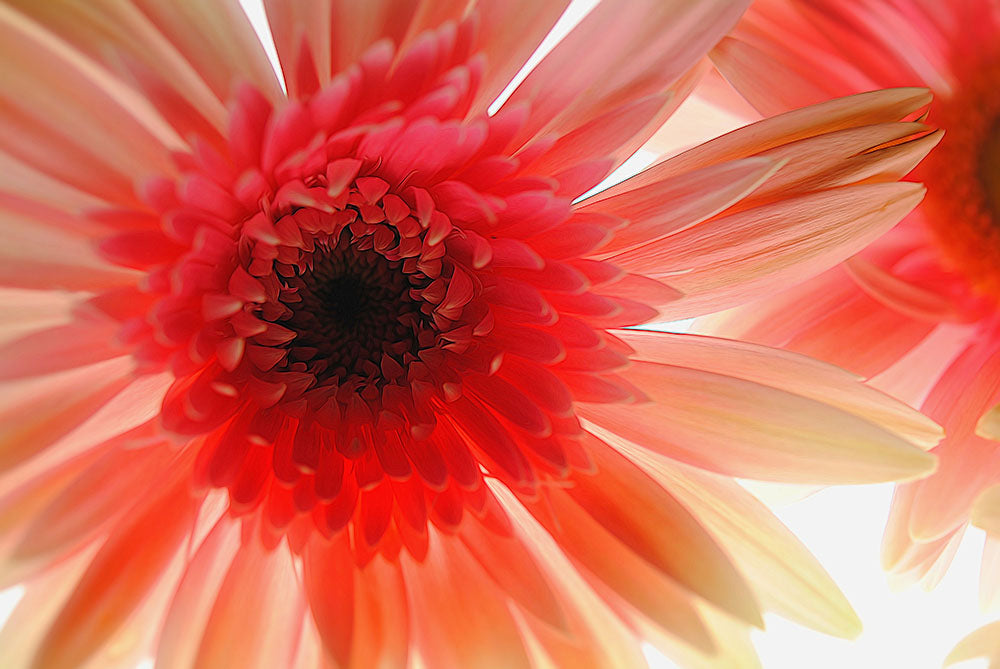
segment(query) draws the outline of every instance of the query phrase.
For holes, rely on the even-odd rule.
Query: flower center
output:
[[[988,132],[982,146],[979,161],[979,175],[985,198],[994,223],[1000,227],[1000,118],[995,118],[992,127]]]
[[[925,206],[929,214],[927,218],[949,268],[965,276],[977,292],[1000,302],[1000,86],[1000,59],[994,59],[993,63],[968,67],[960,89],[949,99],[943,99],[939,109],[932,109],[947,132],[940,145],[915,172],[915,176],[929,184]]]
[[[346,228],[335,242],[325,241],[318,243],[307,267],[302,273],[283,280],[286,296],[284,302],[292,312],[282,324],[297,334],[288,345],[290,360],[304,362],[319,382],[378,376],[385,357],[403,369],[423,349],[434,343],[434,331],[426,316],[420,311],[421,303],[410,296],[410,291],[426,287],[430,280],[419,274],[407,274],[402,269],[402,262],[389,260],[375,251],[360,249]]]

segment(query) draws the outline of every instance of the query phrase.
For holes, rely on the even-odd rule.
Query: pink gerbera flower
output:
[[[746,634],[764,606],[831,633],[853,634],[858,622],[829,579],[785,529],[728,476],[822,483],[881,481],[927,474],[937,426],[842,371],[796,355],[724,340],[620,328],[707,312],[830,268],[888,230],[922,198],[920,185],[897,182],[938,139],[913,118],[930,102],[923,89],[900,89],[839,100],[756,124],[669,160],[597,196],[577,201],[652,135],[704,72],[703,56],[739,18],[743,2],[603,1],[539,63],[495,114],[486,110],[555,22],[567,3],[526,1],[266,3],[287,95],[237,4],[138,1],[113,3],[29,2],[0,5],[4,242],[0,272],[9,313],[0,360],[3,387],[0,492],[2,584],[24,583],[27,592],[0,639],[0,666],[124,665],[147,653],[162,667],[404,666],[419,659],[427,667],[641,665],[638,638],[653,639],[680,658],[715,654],[719,663],[751,663]]]
[[[943,575],[967,524],[977,495],[1000,481],[1000,231],[1000,6],[993,2],[766,0],[756,3],[732,35],[720,43],[712,54],[723,73],[761,113],[769,114],[839,95],[888,86],[927,85],[936,94],[931,116],[947,133],[941,145],[915,173],[929,185],[926,201],[905,222],[849,262],[768,301],[736,309],[715,321],[713,330],[817,356],[857,372],[913,402],[945,427],[947,437],[935,451],[942,460],[934,476],[898,487],[883,547],[883,563],[903,580],[923,579],[930,585]],[[996,495],[980,500],[979,522],[992,531],[985,548],[982,585],[984,606],[1000,597],[1000,526],[991,507]],[[993,652],[1000,659],[1000,635],[981,632],[963,647],[962,654]],[[995,645],[992,651],[984,650],[984,639]]]

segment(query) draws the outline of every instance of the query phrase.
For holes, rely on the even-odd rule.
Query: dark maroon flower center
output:
[[[433,325],[421,310],[421,302],[412,298],[409,292],[425,288],[431,281],[422,273],[404,273],[401,260],[389,260],[374,250],[362,248],[345,228],[338,239],[318,242],[303,271],[293,276],[282,278],[282,302],[290,311],[277,320],[297,335],[288,345],[290,363],[304,362],[319,382],[334,383],[355,380],[381,379],[384,367],[393,372],[403,371],[422,349],[433,346],[435,337]]]

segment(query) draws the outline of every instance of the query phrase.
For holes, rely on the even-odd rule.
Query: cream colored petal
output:
[[[1000,620],[979,628],[961,640],[951,651],[945,659],[945,665],[950,665],[977,658],[984,658],[988,660],[990,669],[1000,668]]]
[[[1000,537],[1000,486],[994,486],[981,493],[974,503],[971,513],[971,520],[973,524],[985,530],[993,536]]]

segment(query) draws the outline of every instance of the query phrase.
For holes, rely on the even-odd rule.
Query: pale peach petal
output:
[[[499,535],[474,520],[463,524],[459,535],[469,551],[496,582],[498,586],[522,607],[555,629],[566,629],[566,616],[558,597],[546,580],[546,574],[519,537],[506,537]],[[518,564],[517,570],[510,569],[510,564]]]
[[[945,659],[945,665],[950,665],[977,658],[985,658],[989,663],[990,669],[1000,665],[1000,620],[986,625],[977,629],[961,640],[950,652]]]
[[[769,297],[707,317],[700,321],[697,329],[773,346],[777,346],[836,364],[868,378],[884,371],[922,341],[933,330],[934,324],[916,320],[883,307],[850,279],[843,267],[836,267],[795,287]],[[870,342],[867,347],[846,347],[841,344],[845,340]]]
[[[611,241],[600,248],[600,255],[604,257],[652,242],[695,225],[724,210],[753,191],[780,169],[780,163],[764,158],[749,158],[741,160],[721,163],[678,175],[645,186],[633,188],[630,179],[580,202],[579,211],[601,212],[624,217],[630,222],[625,229],[615,234]]]
[[[1000,486],[994,486],[983,491],[976,499],[971,511],[971,520],[973,524],[985,530],[996,537],[1000,537]]]
[[[896,122],[927,106],[932,98],[930,92],[922,88],[897,88],[858,94],[831,100],[762,120],[726,134],[657,164],[642,174],[640,179],[644,183],[723,161],[743,158],[762,153],[790,143],[859,126]]]
[[[161,630],[156,659],[156,664],[167,669],[181,669],[193,666],[203,634],[219,589],[240,546],[238,523],[225,518],[220,520],[189,560],[169,607]]]
[[[531,103],[531,117],[519,136],[526,139],[545,132],[568,132],[605,113],[611,105],[633,101],[651,94],[662,93],[700,60],[705,52],[735,23],[744,8],[742,2],[672,0],[668,2],[639,0],[615,1],[599,3],[538,65],[512,94],[508,104]]]
[[[648,394],[654,403],[610,408],[599,405],[581,405],[578,415],[601,427],[602,439],[610,433],[683,462],[728,475],[765,480],[816,483],[874,482],[923,476],[933,471],[936,459],[885,428],[839,408],[796,394],[732,376],[671,365],[637,362],[622,374]],[[711,403],[703,403],[706,395],[712,395]]]
[[[185,148],[185,144],[144,98],[54,35],[8,6],[0,9],[0,58],[6,74],[3,96],[4,116],[14,120],[23,135],[4,134],[2,148],[38,169],[96,195],[126,202],[132,198],[129,187],[132,179],[139,176],[174,171],[167,151]]]
[[[738,37],[727,37],[717,44],[711,53],[712,60],[726,78],[753,106],[755,110],[765,116],[777,114],[835,97],[851,90],[835,85],[830,86],[830,76],[817,76],[815,69],[808,69],[808,65],[790,60],[778,60]],[[767,86],[760,83],[776,79],[783,83],[780,87]]]
[[[912,408],[862,383],[860,378],[835,366],[796,354],[749,343],[696,335],[633,330],[619,330],[614,333],[635,349],[632,359],[682,366],[724,374],[786,390],[839,408],[862,417],[908,439],[924,449],[936,446],[943,436],[941,428],[931,420]]]
[[[38,3],[27,0],[14,0],[17,9],[36,20],[143,92],[182,136],[194,131],[218,139],[226,128],[226,102],[237,80],[251,81],[278,100],[280,88],[251,28],[235,3],[228,0],[187,10],[172,3],[143,3],[98,1],[84,5],[66,0]],[[171,13],[180,14],[186,11],[201,12],[208,20],[182,29],[190,36],[199,35],[203,44],[195,51],[187,50],[184,40],[191,37],[174,35],[179,23],[168,18]]]
[[[142,276],[134,270],[109,264],[97,254],[92,236],[47,225],[41,220],[0,208],[0,222],[4,228],[5,242],[0,251],[0,285],[17,288],[83,291],[102,290],[136,283]]]
[[[289,94],[295,97],[312,93],[329,81],[331,77],[357,61],[372,44],[385,40],[399,46],[422,10],[430,9],[433,5],[419,0],[355,2],[344,0],[323,0],[306,5],[273,0],[265,0],[265,8]],[[437,3],[441,23],[447,18],[460,19],[464,8],[453,2]],[[435,28],[440,23],[430,22]]]
[[[59,613],[63,605],[78,583],[90,563],[98,547],[94,546],[54,565],[38,577],[24,584],[25,592],[0,631],[0,666],[17,667],[29,667],[36,652],[45,637],[46,630]]]
[[[916,541],[929,541],[937,539],[954,530],[966,522],[974,500],[980,492],[992,485],[1000,482],[1000,472],[996,468],[1000,460],[996,443],[973,437],[964,438],[949,437],[933,451],[938,457],[938,468],[933,475],[917,483],[909,527],[910,534]]]
[[[980,570],[979,602],[981,610],[989,612],[995,611],[1000,600],[1000,537],[994,534],[988,534],[985,541]]]
[[[875,264],[859,257],[846,260],[844,265],[856,282],[872,297],[897,312],[913,318],[937,322],[970,320],[961,313],[960,309],[948,296],[908,282],[882,269]]]
[[[481,49],[486,58],[486,68],[481,88],[471,109],[472,113],[478,113],[486,110],[506,87],[552,28],[570,3],[569,0],[554,0],[550,2],[538,2],[534,0],[482,0],[476,4],[481,16]]]
[[[714,652],[709,655],[698,652],[689,645],[682,643],[642,620],[637,621],[636,625],[640,635],[667,657],[686,669],[760,669],[761,665],[752,641],[749,628],[733,618],[709,605],[699,602],[696,607],[715,643]]]
[[[796,197],[713,219],[655,242],[612,257],[613,261],[630,270],[666,280],[686,295],[665,310],[669,318],[682,319],[725,308],[819,274],[859,251],[899,222],[923,198],[924,188],[916,184],[886,183],[858,185]]]
[[[47,207],[64,212],[72,213],[96,209],[104,204],[103,200],[76,189],[62,181],[51,177],[33,168],[3,151],[0,151],[0,169],[4,175],[3,191],[33,203],[44,203]],[[77,216],[78,223],[83,224],[82,220]]]
[[[908,526],[915,488],[915,483],[905,483],[895,488],[885,531],[883,535],[881,549],[881,567],[887,571],[893,569],[904,560],[907,553],[913,546],[913,542],[909,534]]]
[[[64,489],[42,508],[36,511],[22,538],[14,550],[12,558],[19,561],[44,559],[62,553],[87,537],[106,529],[107,524],[113,522],[128,511],[130,506],[125,500],[139,500],[162,480],[164,469],[179,465],[175,462],[177,454],[158,443],[141,449],[112,449],[74,477]]]
[[[4,469],[40,453],[81,424],[129,384],[134,363],[127,356],[75,369],[16,386],[6,385],[0,416],[0,468]],[[10,396],[16,392],[17,398]]]
[[[796,193],[812,192],[857,183],[869,183],[897,181],[910,172],[942,138],[944,131],[934,130],[920,123],[881,123],[838,130],[799,140],[755,155],[783,162],[783,167],[748,199],[747,205],[758,200],[765,201],[775,198],[784,198]]]
[[[982,438],[996,441],[1000,441],[1000,404],[994,406],[982,414],[976,426],[976,434]]]
[[[0,380],[8,381],[39,376],[92,364],[119,357],[122,352],[107,344],[117,333],[120,325],[109,319],[77,319],[68,324],[35,332],[4,344],[0,348]]]
[[[238,82],[243,81],[250,83],[271,99],[280,99],[281,91],[274,71],[247,17],[237,0],[219,0],[209,3],[177,3],[170,0],[134,0],[137,6],[164,37],[170,41],[212,89],[220,100],[227,100]]]
[[[696,610],[688,590],[638,555],[631,547],[621,541],[565,493],[553,490],[548,495],[544,505],[533,505],[531,511],[554,537],[560,546],[574,561],[593,587],[613,609],[623,614],[634,609],[663,629],[703,651],[710,651],[714,644]],[[551,518],[546,517],[547,509],[551,509]]]
[[[831,578],[796,537],[756,498],[734,482],[653,456],[637,447],[629,446],[627,452],[657,480],[681,500],[735,559],[765,606],[785,617],[823,632],[844,637],[854,637],[861,631],[861,624],[854,610]]]

